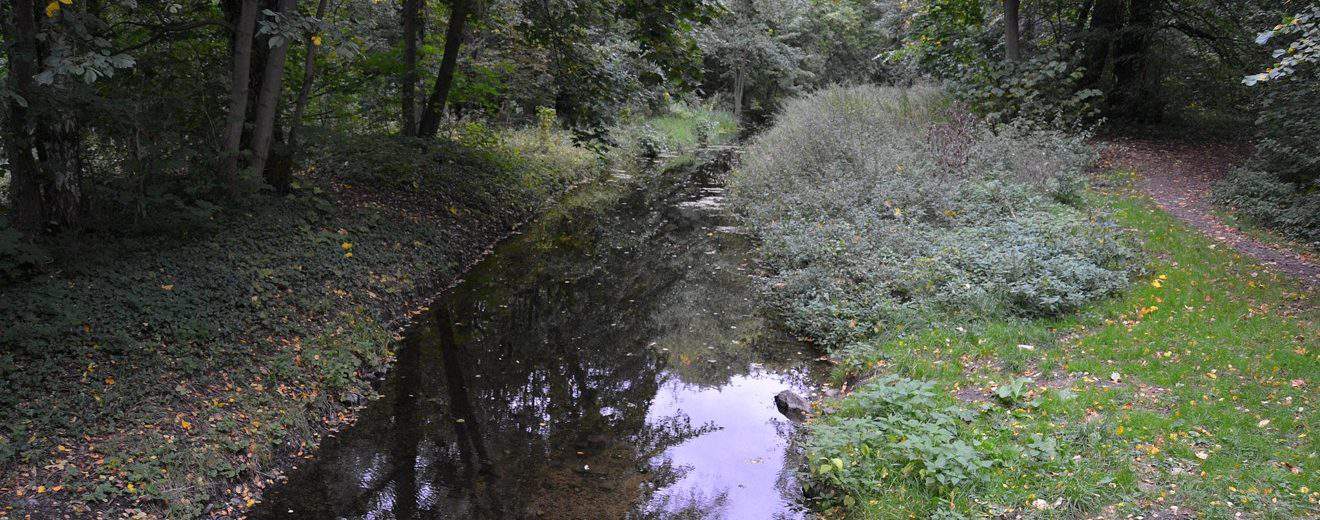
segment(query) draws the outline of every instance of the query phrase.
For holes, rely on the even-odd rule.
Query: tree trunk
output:
[[[252,46],[257,8],[257,0],[243,0],[235,31],[235,36],[232,50],[233,58],[228,112],[223,134],[222,159],[222,178],[231,196],[237,193],[243,125],[246,120],[252,52]]]
[[[1159,8],[1160,0],[1133,0],[1129,20],[1114,46],[1114,88],[1109,97],[1110,109],[1118,116],[1144,122],[1154,122],[1160,120],[1163,114],[1162,97],[1158,91],[1158,79],[1150,69],[1150,57],[1152,38],[1155,28],[1155,16]]]
[[[733,100],[734,108],[734,120],[740,124],[742,120],[743,102],[745,87],[745,70],[744,66],[740,64],[737,69],[734,84]]]
[[[314,35],[308,35],[306,39],[306,57],[305,57],[303,78],[293,115],[290,131],[287,140],[289,153],[296,150],[297,140],[315,76],[315,59],[320,48],[320,43],[313,39]],[[328,0],[319,0],[316,15],[318,20],[324,19],[326,9],[328,4]]]
[[[417,126],[416,110],[417,72],[417,47],[419,32],[419,22],[421,5],[425,0],[404,0],[402,18],[404,45],[404,58],[405,66],[401,87],[401,102],[402,106],[401,121],[401,133],[406,136],[416,135]]]
[[[1023,26],[1020,40],[1022,52],[1023,57],[1031,55],[1036,40],[1037,28],[1036,12],[1029,4],[1024,13],[1022,22]]]
[[[1096,0],[1090,16],[1090,25],[1086,33],[1083,46],[1086,70],[1081,81],[1081,88],[1100,88],[1111,60],[1113,43],[1123,26],[1126,4],[1126,0]]]
[[[4,40],[8,45],[8,79],[12,93],[7,102],[8,112],[4,125],[4,138],[11,176],[10,186],[11,222],[17,230],[29,237],[41,234],[49,224],[59,228],[70,228],[79,224],[83,210],[81,191],[81,130],[76,120],[59,114],[58,103],[48,99],[49,93],[38,91],[33,83],[41,58],[38,43],[37,6],[33,0],[14,0],[10,7],[10,20],[6,20]]]
[[[35,8],[33,0],[14,0],[10,15],[13,20],[6,20],[6,33],[4,39],[8,44],[8,86],[19,99],[10,96],[7,104],[8,112],[5,124],[5,144],[11,172],[10,197],[12,226],[30,237],[40,233],[46,221],[45,208],[42,201],[40,181],[42,175],[36,157],[34,128],[30,113],[30,103],[34,101],[32,83],[37,63]]]
[[[1015,62],[1020,61],[1021,57],[1020,18],[1020,0],[1004,0],[1003,5],[1005,13],[1004,17],[1005,29],[1004,29],[1006,49],[1006,56],[1008,61]]]
[[[288,47],[287,38],[279,45],[271,48],[266,60],[260,89],[258,96],[251,143],[252,153],[252,168],[258,172],[265,172],[274,132],[274,122],[282,89],[282,80]],[[288,179],[277,179],[268,177],[267,181],[281,193],[288,192]],[[280,0],[278,5],[280,14],[291,14],[295,7],[295,0]]]
[[[419,126],[418,136],[433,137],[438,133],[440,117],[443,112],[452,84],[465,27],[472,0],[454,0],[445,38],[445,51],[433,89],[426,103]]]

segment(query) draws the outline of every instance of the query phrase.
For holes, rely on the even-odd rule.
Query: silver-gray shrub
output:
[[[837,345],[868,333],[907,326],[918,320],[1061,313],[1123,288],[1138,262],[1124,235],[1084,206],[1081,196],[1086,170],[1095,158],[1080,137],[1007,127],[989,128],[964,112],[934,87],[896,88],[861,86],[830,88],[787,102],[774,126],[752,142],[744,154],[743,165],[730,181],[733,204],[763,241],[764,255],[775,272],[768,289],[794,328]]]

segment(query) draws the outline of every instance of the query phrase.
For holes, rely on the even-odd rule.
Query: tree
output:
[[[444,55],[432,90],[426,102],[418,128],[418,135],[425,137],[434,137],[438,131],[440,119],[453,84],[455,68],[458,60],[459,51],[464,37],[464,31],[469,15],[472,0],[453,0],[445,37],[445,46]]]
[[[222,177],[231,196],[236,194],[238,189],[242,136],[247,113],[253,40],[255,29],[257,6],[257,0],[242,0],[237,23],[234,30],[234,42],[232,48],[233,60],[230,87],[230,99],[223,137],[222,152]]]
[[[270,156],[272,139],[275,131],[275,120],[280,96],[287,52],[289,44],[289,36],[278,32],[272,24],[262,28],[268,35],[270,52],[267,56],[260,89],[258,93],[252,140],[252,167],[255,171],[265,173],[268,183],[282,193],[288,190],[290,181],[287,177],[287,172],[270,174],[266,167]],[[296,6],[296,0],[279,0],[277,15],[292,15]]]
[[[12,222],[15,228],[31,237],[49,229],[70,229],[80,225],[84,210],[82,187],[82,124],[74,107],[70,107],[64,95],[69,88],[66,79],[69,74],[78,73],[91,81],[117,66],[131,66],[131,61],[123,61],[117,56],[100,55],[100,61],[84,64],[73,60],[85,60],[81,37],[99,37],[99,26],[94,18],[77,17],[66,22],[72,27],[64,28],[64,9],[57,3],[43,9],[44,21],[38,22],[38,6],[31,0],[20,0],[12,3],[7,12],[3,39],[8,42],[9,88],[5,126],[5,148],[10,162]],[[52,55],[50,48],[58,48],[62,55]]]
[[[1021,38],[1019,34],[1020,28],[1019,12],[1020,8],[1020,0],[1003,0],[1003,6],[1005,13],[1004,19],[1005,29],[1004,27],[1006,55],[1007,60],[1013,62],[1020,61],[1021,57]]]
[[[304,59],[304,72],[295,107],[287,140],[287,148],[296,149],[298,143],[297,141],[315,77],[316,69],[316,59],[323,40],[317,31],[308,30],[305,39],[306,53]],[[316,12],[316,22],[321,24],[326,15],[329,0],[319,0]]]
[[[404,69],[401,85],[401,116],[400,125],[402,134],[406,136],[416,135],[417,126],[416,105],[416,97],[418,77],[417,72],[417,65],[418,57],[417,46],[420,30],[422,8],[426,0],[404,0],[401,18],[403,28],[404,50]]]
[[[770,101],[798,90],[809,74],[804,68],[806,54],[797,40],[802,34],[801,25],[806,22],[806,9],[802,3],[780,0],[737,0],[727,5],[727,13],[710,24],[699,33],[699,42],[709,64],[706,68],[719,71],[715,79],[722,80],[730,91],[735,119],[742,120],[749,86],[754,89],[763,105],[770,105]]]

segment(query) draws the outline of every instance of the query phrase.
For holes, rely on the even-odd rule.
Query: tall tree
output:
[[[444,55],[432,90],[426,102],[418,128],[418,136],[433,137],[438,133],[440,119],[445,107],[449,93],[452,87],[458,56],[465,32],[465,28],[473,0],[453,0],[445,38],[445,46]]]
[[[406,136],[415,135],[417,127],[416,109],[417,109],[416,97],[418,77],[417,68],[418,55],[417,46],[420,34],[421,12],[426,0],[404,0],[403,9],[401,14],[403,30],[404,46],[404,71],[401,84],[401,133]]]
[[[257,0],[243,0],[235,29],[232,50],[232,65],[229,106],[223,135],[222,156],[222,178],[231,195],[238,191],[238,174],[240,167],[241,143],[244,125],[247,116],[253,39],[257,9]]]
[[[1163,116],[1158,80],[1150,71],[1152,44],[1157,31],[1156,18],[1163,0],[1133,0],[1130,5],[1127,23],[1113,47],[1113,71],[1115,83],[1108,102],[1112,112],[1127,118],[1145,121],[1158,121]]]
[[[270,41],[270,50],[267,56],[257,100],[251,146],[252,150],[252,166],[255,171],[265,173],[270,154],[275,125],[275,119],[282,87],[282,82],[289,43],[288,35],[272,34],[268,37]],[[288,190],[289,182],[286,175],[278,175],[282,178],[272,178],[268,175],[266,181],[282,193]],[[296,6],[296,0],[279,0],[277,13],[287,16],[292,14]]]
[[[80,142],[82,131],[79,120],[51,94],[61,89],[52,77],[43,89],[36,89],[36,83],[39,66],[45,61],[39,41],[41,28],[37,16],[38,7],[33,0],[15,0],[10,7],[5,25],[4,39],[8,44],[7,59],[9,63],[8,79],[13,96],[9,96],[5,133],[6,154],[10,162],[12,222],[15,228],[30,236],[41,233],[49,226],[68,228],[80,224],[83,208],[81,181],[82,164]],[[57,3],[56,9],[47,8],[47,18],[63,16]]]
[[[1004,18],[1004,26],[1006,56],[1007,60],[1015,62],[1020,61],[1021,57],[1020,16],[1020,0],[1003,0],[1003,5],[1005,13]]]
[[[322,43],[321,35],[309,31],[305,38],[306,53],[304,63],[303,77],[295,107],[287,140],[287,148],[291,150],[296,149],[297,141],[302,125],[302,121],[309,99],[316,72],[316,58]],[[317,22],[324,20],[329,0],[319,0],[316,12]]]

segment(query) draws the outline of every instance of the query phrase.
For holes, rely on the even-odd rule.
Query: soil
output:
[[[1268,267],[1298,280],[1309,289],[1320,287],[1320,260],[1312,254],[1300,252],[1280,245],[1265,242],[1236,227],[1228,225],[1216,214],[1211,195],[1212,185],[1250,153],[1250,148],[1239,144],[1156,141],[1139,139],[1118,139],[1105,142],[1102,152],[1102,166],[1127,168],[1137,172],[1137,186],[1166,211],[1212,238],[1229,246]]]

